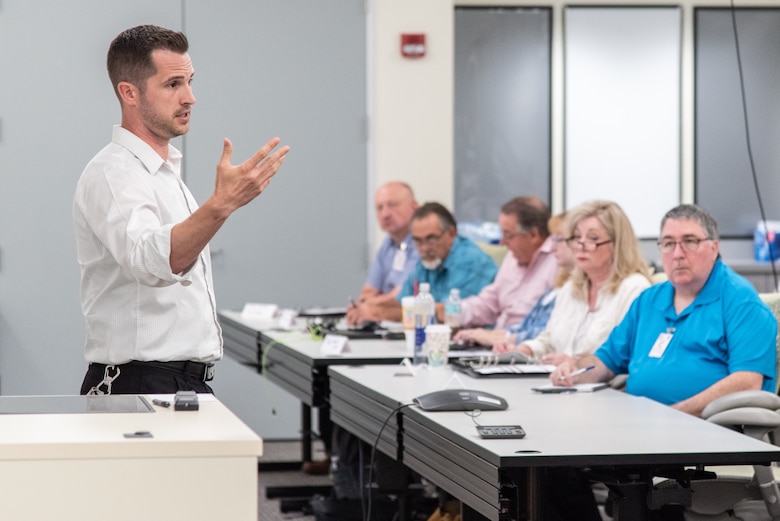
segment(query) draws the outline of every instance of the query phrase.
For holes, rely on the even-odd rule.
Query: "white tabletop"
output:
[[[427,412],[414,405],[403,410],[403,414],[429,429],[454,441],[499,466],[606,465],[630,461],[635,464],[671,462],[719,464],[763,462],[770,454],[773,460],[780,460],[780,448],[750,438],[741,434],[680,412],[651,400],[608,389],[590,393],[556,394],[536,394],[530,388],[547,382],[546,378],[527,376],[515,378],[470,378],[447,367],[416,372],[416,376],[401,376],[395,367],[330,367],[331,379],[343,377],[365,392],[393,402],[397,405],[412,403],[413,398],[425,393],[446,388],[466,388],[486,391],[505,398],[510,406],[504,411],[484,411],[475,419],[463,412]],[[474,422],[485,425],[520,424],[528,434],[524,440],[482,440],[477,433]]]
[[[199,411],[173,411],[173,395],[162,395],[172,404],[169,408],[153,406],[155,412],[145,413],[0,414],[0,460],[50,460],[54,459],[167,458],[200,457],[205,453],[215,457],[238,456],[260,456],[262,452],[262,440],[229,410],[212,395],[199,395]],[[150,432],[151,438],[125,438],[125,433]],[[151,397],[146,397],[151,404]]]
[[[310,334],[302,328],[284,329],[280,328],[278,319],[264,320],[244,317],[241,313],[236,311],[222,310],[221,315],[256,331],[271,340],[271,349],[276,345],[282,345],[303,357],[313,360],[335,362],[341,360],[345,363],[351,363],[355,360],[374,359],[400,359],[413,356],[411,350],[407,349],[404,340],[385,340],[378,336],[376,339],[354,339],[348,341],[348,348],[338,355],[327,355],[322,353],[321,349],[323,341],[312,338]]]

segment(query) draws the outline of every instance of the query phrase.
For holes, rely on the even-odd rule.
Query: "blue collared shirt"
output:
[[[388,234],[382,244],[369,268],[365,283],[385,294],[392,292],[395,288],[402,285],[413,270],[419,258],[418,253],[409,234],[400,244],[396,244]],[[404,262],[396,265],[396,256]],[[395,269],[401,267],[402,269]]]
[[[648,397],[665,404],[673,404],[694,396],[730,374],[739,371],[750,371],[764,375],[763,390],[775,392],[777,322],[771,310],[763,303],[750,283],[718,259],[708,279],[694,301],[678,314],[674,307],[674,288],[669,281],[649,287],[634,302],[625,317],[595,354],[614,374],[629,373],[626,390],[630,394]],[[659,356],[650,356],[650,352],[661,334],[672,334],[671,340]]]
[[[538,300],[534,306],[522,322],[513,325],[506,329],[508,332],[515,335],[515,344],[518,345],[526,340],[536,338],[545,328],[550,318],[555,302],[558,290],[554,288],[544,293]]]

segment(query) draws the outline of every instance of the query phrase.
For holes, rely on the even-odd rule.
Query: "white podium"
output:
[[[171,408],[152,406],[154,412],[138,413],[76,413],[0,414],[0,518],[11,520],[35,520],[56,519],[79,520],[209,520],[221,519],[257,521],[257,459],[262,453],[262,440],[212,395],[199,395],[200,407],[199,411],[173,411],[173,396],[159,396],[171,402]],[[134,433],[149,433],[151,437],[124,437]],[[152,397],[145,397],[150,405]]]

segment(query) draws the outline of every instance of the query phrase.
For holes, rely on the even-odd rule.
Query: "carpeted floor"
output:
[[[307,516],[298,511],[292,511],[284,513],[280,512],[280,499],[266,499],[266,487],[313,485],[318,486],[325,486],[330,484],[330,476],[310,476],[298,471],[264,471],[258,472],[258,521],[278,521],[295,519],[301,521],[314,521],[314,516]],[[267,462],[290,461],[300,460],[301,452],[301,446],[299,441],[265,441],[264,446],[264,455],[258,460],[262,463]],[[325,457],[321,447],[315,444],[314,451],[314,459],[319,460]]]
[[[283,521],[287,520],[306,521],[315,521],[314,515],[305,515],[300,511],[280,512],[280,499],[266,499],[266,487],[299,486],[307,485],[322,486],[330,485],[331,481],[329,476],[309,476],[297,470],[285,471],[263,471],[258,472],[258,521]],[[258,460],[262,463],[267,462],[293,461],[300,460],[301,452],[301,446],[299,441],[265,441],[264,446],[264,455]],[[314,460],[324,459],[325,455],[320,444],[314,444]],[[602,512],[602,516],[604,520],[612,519]]]

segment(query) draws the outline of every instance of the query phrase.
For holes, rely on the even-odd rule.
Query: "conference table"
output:
[[[608,389],[587,393],[537,394],[531,388],[547,383],[546,378],[527,376],[511,378],[472,378],[447,367],[415,371],[414,376],[395,367],[381,366],[345,367],[330,367],[331,420],[462,501],[464,520],[544,520],[545,473],[556,467],[586,468],[619,486],[629,495],[622,519],[640,520],[648,518],[647,498],[660,492],[651,491],[653,475],[677,475],[689,466],[748,464],[765,464],[780,460],[780,448],[674,410],[651,400]],[[481,411],[479,415],[463,412],[428,412],[412,404],[415,397],[444,388],[463,388],[485,391],[506,399],[510,407],[503,411]],[[523,439],[480,439],[475,425],[521,425],[528,435]]]
[[[404,340],[386,340],[382,338],[349,340],[347,349],[335,355],[324,354],[322,350],[323,339],[315,339],[299,326],[295,328],[281,328],[278,319],[266,320],[244,316],[240,311],[221,310],[218,314],[223,334],[224,349],[227,354],[240,362],[256,366],[260,373],[301,401],[302,445],[302,461],[312,461],[312,407],[320,408],[320,414],[328,414],[327,403],[329,392],[329,384],[327,368],[334,365],[366,365],[398,364],[406,357],[411,357],[412,353],[407,349]]]
[[[257,521],[257,459],[262,453],[262,440],[212,395],[199,395],[199,409],[195,411],[175,411],[173,405],[164,407],[151,404],[153,398],[161,398],[173,404],[173,396],[8,396],[0,397],[0,501],[3,519],[22,520],[70,519],[93,520],[183,519],[206,521],[217,519]],[[116,405],[127,404],[128,399],[134,401],[131,408]]]

